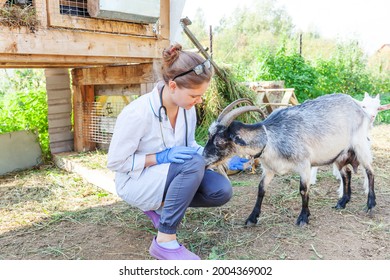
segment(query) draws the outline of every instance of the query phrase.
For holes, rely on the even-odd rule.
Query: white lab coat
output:
[[[168,172],[170,164],[161,164],[152,166],[145,168],[145,159],[147,154],[153,154],[174,146],[185,146],[185,137],[186,131],[184,113],[184,109],[179,108],[175,129],[173,129],[163,110],[161,112],[163,119],[162,123],[159,122],[158,114],[160,105],[159,91],[164,84],[160,82],[151,92],[140,97],[133,101],[122,110],[117,119],[108,154],[108,162],[107,167],[111,170],[116,172],[115,180],[116,190],[119,196],[128,203],[145,211],[158,209],[161,205]],[[195,142],[196,115],[195,106],[189,110],[186,110],[188,130],[188,146],[197,148],[200,155],[204,149]],[[165,142],[164,146],[163,138]]]

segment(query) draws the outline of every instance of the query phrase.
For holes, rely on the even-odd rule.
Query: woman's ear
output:
[[[175,81],[169,81],[169,84],[168,85],[170,90],[173,91],[177,88],[177,85]]]

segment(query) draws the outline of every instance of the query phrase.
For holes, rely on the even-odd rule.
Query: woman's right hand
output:
[[[184,163],[185,160],[192,159],[192,155],[197,153],[195,148],[182,146],[177,146],[165,150],[156,154],[156,158],[157,164],[168,163]]]

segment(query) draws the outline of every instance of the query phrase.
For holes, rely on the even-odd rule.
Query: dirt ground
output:
[[[332,208],[337,202],[338,181],[333,177],[331,167],[320,168],[317,184],[310,188],[310,206],[311,213],[309,225],[301,228],[294,225],[300,211],[301,201],[298,191],[299,181],[298,175],[278,176],[273,180],[267,190],[259,223],[255,227],[247,228],[242,225],[254,206],[260,171],[252,174],[246,172],[231,176],[234,189],[234,195],[231,201],[222,207],[210,209],[189,209],[180,227],[178,236],[180,241],[204,259],[279,260],[307,260],[316,259],[339,260],[390,260],[390,188],[389,184],[390,156],[390,125],[378,125],[373,128],[371,139],[374,157],[375,183],[377,205],[371,216],[364,212],[367,198],[363,191],[363,176],[361,171],[353,175],[352,188],[352,198],[345,210],[336,210]],[[151,259],[148,253],[148,248],[156,231],[141,212],[127,205],[117,197],[87,183],[80,177],[50,166],[35,170],[16,173],[0,177],[0,259],[85,259],[89,260],[108,259]]]

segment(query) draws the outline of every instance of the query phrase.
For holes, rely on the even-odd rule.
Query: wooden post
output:
[[[46,83],[46,87],[48,98],[48,119],[49,129],[48,129],[50,141],[50,150],[52,154],[73,151],[73,137],[71,121],[71,113],[72,109],[71,100],[71,93],[69,73],[68,69],[61,68],[45,69]]]
[[[160,34],[161,38],[159,39],[164,39],[169,40],[170,36],[170,0],[161,0],[160,3],[160,29],[161,27]]]
[[[75,151],[79,152],[90,151],[96,149],[96,144],[89,141],[89,133],[90,113],[88,103],[94,102],[94,85],[77,85],[73,84],[73,102],[74,124],[74,147]],[[77,81],[81,79],[83,74],[82,69],[72,69],[72,75],[73,81]]]

